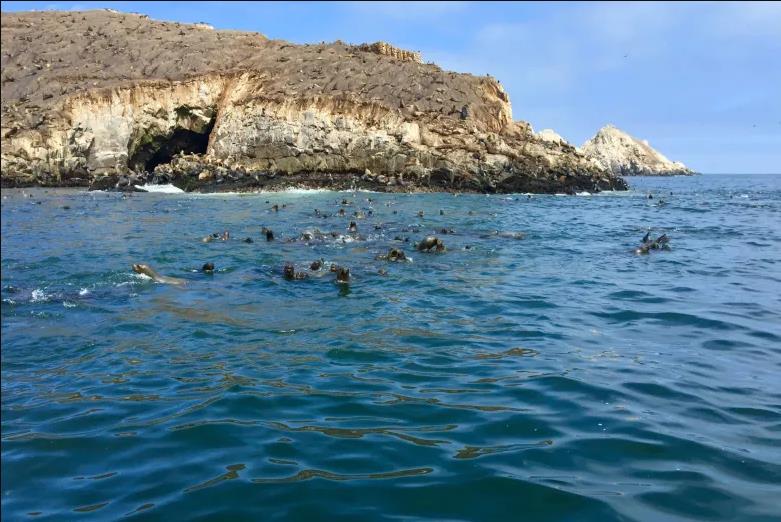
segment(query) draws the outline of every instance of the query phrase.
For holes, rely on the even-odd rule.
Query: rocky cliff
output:
[[[626,188],[623,180],[588,160],[567,144],[537,138],[526,123],[513,121],[509,99],[499,83],[492,78],[447,72],[432,64],[422,64],[420,55],[382,42],[358,46],[342,43],[295,45],[253,33],[216,31],[206,24],[187,25],[150,20],[147,16],[105,11],[3,13],[2,24],[2,185],[88,185],[98,188],[127,187],[146,182],[171,182],[187,190],[228,190],[298,186],[343,188],[352,186],[386,190],[429,190],[566,192]]]
[[[579,150],[598,167],[610,170],[613,174],[623,176],[636,176],[640,175],[651,176],[692,175],[696,173],[680,162],[673,162],[651,147],[647,141],[635,138],[612,125],[608,124],[598,131],[596,135],[586,142]]]

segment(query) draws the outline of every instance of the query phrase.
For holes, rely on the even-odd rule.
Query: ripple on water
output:
[[[353,520],[514,520],[522,513],[536,520],[772,520],[777,514],[781,388],[777,376],[781,358],[781,291],[780,178],[701,176],[683,179],[632,179],[635,192],[578,198],[327,193],[234,195],[144,194],[120,200],[115,195],[67,191],[34,192],[41,205],[32,205],[15,190],[2,192],[2,518],[151,518]],[[303,270],[317,258],[351,267],[350,287],[335,285],[331,272],[298,283],[281,279],[281,265],[288,260]],[[344,234],[354,210],[368,213],[358,224],[366,240],[289,241],[306,229]],[[151,262],[163,273],[187,279],[186,289],[158,284],[130,272],[133,262]],[[671,250],[638,257],[632,251],[648,229],[671,236]],[[414,241],[446,227],[446,253],[412,253]],[[399,245],[415,258],[413,263],[388,263],[374,257]],[[256,241],[200,242],[204,235],[227,228],[235,238],[253,237]],[[647,206],[646,192],[665,193],[665,209]],[[313,207],[334,215],[346,197],[348,216],[315,217]],[[523,242],[486,234],[492,231],[526,233]],[[198,270],[207,260],[218,266],[210,277]],[[273,228],[276,241],[261,238],[260,226]]]

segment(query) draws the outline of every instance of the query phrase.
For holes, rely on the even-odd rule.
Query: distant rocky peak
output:
[[[652,147],[647,140],[641,140],[630,135],[612,124],[608,124],[603,127],[589,140],[585,142],[578,150],[597,165],[608,170],[617,175],[627,176],[638,175],[654,175],[658,176],[673,175],[692,175],[693,171],[680,162],[673,162]]]

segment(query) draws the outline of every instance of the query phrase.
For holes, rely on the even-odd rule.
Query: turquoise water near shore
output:
[[[234,195],[88,193],[74,190],[3,190],[2,207],[2,519],[277,520],[779,520],[781,508],[781,175],[630,179],[633,191],[589,196],[403,195],[329,192]],[[351,267],[352,284],[336,285],[331,274],[293,282],[283,280],[280,267],[290,260],[302,271],[317,258]],[[133,262],[147,262],[163,274],[188,279],[186,288],[157,284],[130,271]],[[309,229],[346,234],[350,219],[357,221],[359,238],[285,242]],[[642,256],[633,252],[650,226],[652,235],[668,233],[671,249]],[[411,243],[446,227],[446,253],[414,253]],[[391,263],[374,258],[392,247],[404,248],[412,263]],[[202,243],[203,235],[229,229],[232,240]],[[334,215],[346,197],[346,216],[316,217],[313,209]],[[218,268],[210,277],[196,270],[208,260]],[[523,240],[495,236],[494,231],[526,233]],[[265,242],[260,226],[272,227],[277,240]]]

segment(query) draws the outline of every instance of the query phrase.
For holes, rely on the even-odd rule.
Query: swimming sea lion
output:
[[[339,217],[340,216],[344,216],[345,214],[345,212],[343,208],[340,208],[338,212]]]
[[[348,268],[343,267],[339,267],[336,273],[336,282],[342,284],[349,283],[350,277],[350,272]]]
[[[669,238],[664,234],[658,237],[654,240],[649,239],[651,233],[647,233],[643,239],[643,244],[634,251],[638,254],[648,254],[650,250],[655,250],[662,249],[669,250]]]
[[[406,261],[407,258],[404,252],[400,249],[392,248],[389,252],[387,258],[391,261]]]
[[[209,274],[213,273],[214,269],[214,264],[210,262],[208,262],[203,265],[201,270],[205,273],[209,273]]]
[[[267,241],[273,241],[274,239],[274,235],[272,230],[270,229],[265,229],[265,227],[264,226],[264,231],[266,238]]]
[[[348,230],[351,232],[357,232],[357,225],[355,221],[351,221],[349,225]]]
[[[226,229],[220,237],[220,238],[222,241],[226,241],[230,239],[230,235],[228,231]]]
[[[246,243],[253,243],[253,242],[252,238],[248,237],[243,240]]]
[[[274,212],[278,212],[279,211],[279,207],[278,204],[274,204],[272,207],[272,209]]]
[[[300,280],[308,278],[306,273],[300,272],[296,272],[293,264],[288,262],[289,263],[285,263],[283,270],[283,275],[285,279],[290,280]]]
[[[321,259],[322,260],[317,260],[311,263],[310,268],[310,270],[314,271],[318,271],[322,268],[323,260]]]
[[[143,274],[151,278],[157,282],[166,284],[185,285],[186,281],[183,279],[159,275],[158,273],[149,266],[145,264],[133,264],[132,268],[135,273]]]
[[[428,236],[418,243],[416,247],[418,251],[423,251],[428,252],[434,249],[437,251],[442,251],[445,249],[444,244],[440,239],[433,236]]]

